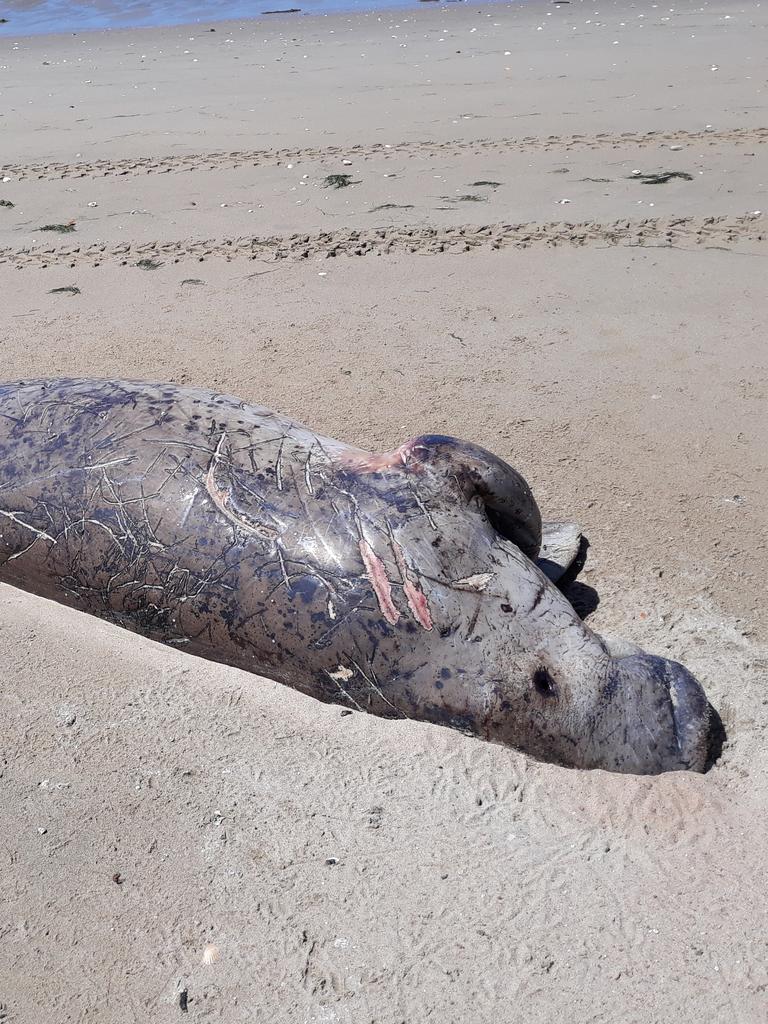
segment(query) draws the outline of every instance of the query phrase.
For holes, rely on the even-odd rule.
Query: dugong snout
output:
[[[657,774],[668,771],[687,770],[703,772],[707,764],[710,742],[710,707],[702,687],[691,673],[679,663],[643,652],[617,658],[613,662],[605,692],[608,699],[613,698],[622,709],[623,743],[615,745],[617,718],[608,711],[596,730],[604,734],[607,747],[613,751],[609,759],[614,763],[595,765],[616,771],[643,774]],[[596,754],[602,744],[598,740]]]

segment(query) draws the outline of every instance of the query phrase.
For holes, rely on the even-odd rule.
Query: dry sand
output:
[[[3,587],[0,797],[0,998],[8,1024],[175,1022],[605,1022],[764,1022],[768,1016],[768,711],[766,314],[768,143],[765,93],[768,13],[759,3],[683,6],[572,4],[429,8],[378,15],[292,19],[0,42],[2,160],[0,270],[3,378],[73,374],[159,378],[220,388],[274,407],[348,441],[381,449],[427,429],[463,435],[492,448],[526,473],[546,514],[578,516],[593,543],[583,581],[601,597],[589,623],[685,661],[699,675],[730,735],[720,763],[706,776],[623,777],[558,769],[436,727],[341,714],[265,680],[207,664]],[[685,171],[664,185],[644,184],[634,172]],[[356,185],[324,189],[324,176],[347,172]],[[41,233],[43,224],[72,222],[73,234]]]

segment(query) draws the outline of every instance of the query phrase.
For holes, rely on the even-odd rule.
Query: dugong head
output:
[[[679,770],[705,771],[709,752],[710,708],[701,685],[683,665],[633,648],[604,640],[582,623],[563,594],[531,563],[526,567],[507,551],[507,572],[499,572],[498,609],[512,620],[506,628],[508,657],[493,687],[494,693],[487,722],[487,738],[522,749],[539,759],[573,767],[650,775]],[[483,601],[494,602],[491,593]]]
[[[424,497],[441,544],[419,527],[403,537],[403,545],[421,565],[430,562],[432,615],[441,630],[426,670],[434,675],[435,662],[444,666],[439,684],[419,675],[420,694],[431,693],[427,717],[516,748],[539,759],[572,767],[649,775],[678,770],[705,771],[709,754],[711,708],[699,683],[682,664],[602,639],[582,621],[570,603],[537,562],[542,536],[541,516],[527,484],[513,469],[487,451],[452,438],[431,435],[413,440],[397,452],[402,468]]]
[[[476,598],[479,609],[473,635],[475,679],[471,718],[484,738],[517,748],[541,760],[572,767],[652,775],[677,770],[705,771],[708,756],[710,708],[701,686],[682,664],[602,639],[582,622],[569,602],[537,565],[506,539],[499,538],[490,546],[487,563],[493,574]],[[452,693],[442,693],[460,712],[469,710],[459,677]]]

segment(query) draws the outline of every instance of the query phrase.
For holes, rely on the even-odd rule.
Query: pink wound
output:
[[[425,630],[431,630],[433,626],[430,610],[425,596],[418,586],[408,580],[404,584],[404,589],[408,602],[410,608],[415,618]]]
[[[402,575],[404,591],[411,611],[415,618],[425,630],[430,630],[434,627],[426,597],[421,589],[410,577],[401,546],[393,539],[393,548],[398,566]]]
[[[359,543],[359,548],[366,570],[366,575],[370,582],[376,595],[379,607],[386,620],[394,625],[398,622],[400,614],[392,599],[391,584],[387,576],[383,561],[375,554],[369,543],[362,538]]]

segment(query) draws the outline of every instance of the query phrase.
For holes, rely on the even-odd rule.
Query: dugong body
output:
[[[124,381],[54,380],[0,385],[0,581],[82,610],[188,652],[267,676],[326,702],[391,718],[409,718],[447,725],[563,765],[642,773],[706,767],[709,708],[700,686],[681,665],[640,653],[615,659],[535,562],[541,543],[541,517],[526,482],[504,462],[477,446],[436,435],[414,439],[392,453],[375,456],[324,437],[266,409],[202,389]]]

